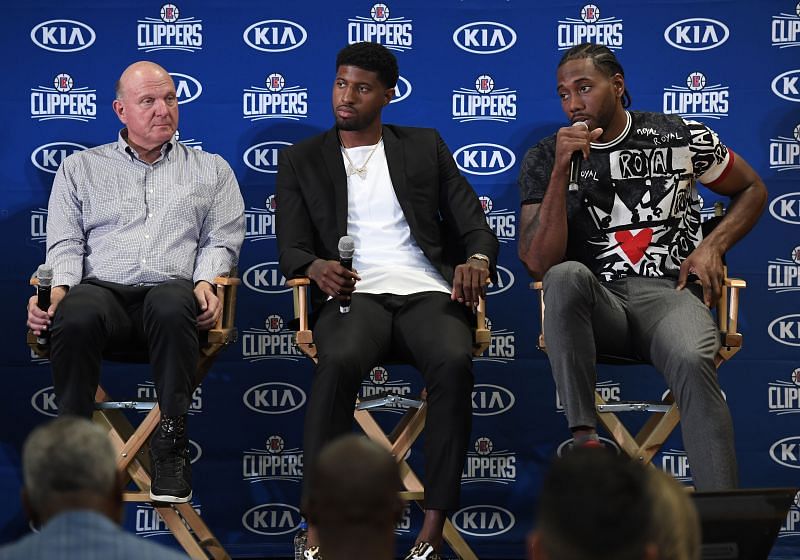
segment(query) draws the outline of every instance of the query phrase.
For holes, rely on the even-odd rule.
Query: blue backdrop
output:
[[[536,348],[538,306],[516,254],[518,199],[516,183],[520,160],[527,148],[565,123],[554,88],[556,64],[563,50],[581,41],[596,41],[614,48],[625,68],[634,109],[673,112],[706,122],[762,175],[770,191],[769,206],[755,230],[729,254],[730,271],[748,281],[740,314],[746,347],[721,370],[721,382],[734,416],[742,485],[746,487],[797,485],[800,481],[800,62],[800,5],[794,0],[669,1],[529,2],[519,0],[286,2],[196,0],[191,2],[61,0],[14,3],[4,9],[0,44],[9,64],[2,74],[3,108],[0,216],[8,269],[1,279],[5,325],[0,373],[8,389],[0,416],[0,543],[29,530],[18,502],[21,444],[30,429],[56,413],[48,364],[33,357],[24,343],[24,304],[30,293],[26,280],[44,258],[47,199],[60,160],[70,153],[114,140],[120,125],[111,109],[114,83],[123,68],[139,58],[157,61],[173,74],[181,102],[181,140],[194,147],[223,155],[235,170],[247,207],[247,234],[240,261],[239,342],[222,355],[194,399],[190,424],[195,463],[195,505],[229,552],[236,556],[286,554],[299,517],[297,507],[302,470],[301,427],[312,367],[293,347],[286,325],[292,302],[276,264],[274,185],[278,149],[332,126],[330,95],[336,51],[349,42],[374,39],[395,51],[402,70],[397,97],[384,113],[385,122],[439,128],[461,169],[483,200],[487,218],[502,242],[498,284],[491,289],[492,347],[476,365],[473,442],[463,479],[462,508],[452,518],[481,558],[521,558],[544,468],[568,435],[545,357]],[[598,383],[611,399],[661,394],[663,383],[654,370],[601,368]],[[147,395],[153,392],[147,368],[109,365],[103,381],[113,395]],[[383,387],[405,394],[420,390],[420,376],[410,368],[375,371],[362,385],[365,396]],[[131,506],[125,524],[142,536],[172,542],[152,508]],[[794,504],[774,548],[775,557],[800,557],[800,505]],[[680,480],[689,481],[692,472],[677,434],[654,462]],[[420,525],[420,512],[409,509],[399,528],[400,546],[407,547]],[[382,421],[397,419],[399,410],[379,412]],[[416,447],[410,461],[420,471],[424,466]],[[716,199],[705,190],[707,211]]]

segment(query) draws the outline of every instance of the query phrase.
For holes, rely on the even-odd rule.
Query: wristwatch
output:
[[[486,264],[490,266],[491,264],[489,257],[481,253],[475,253],[470,256],[467,260],[472,259],[480,260],[485,262]]]

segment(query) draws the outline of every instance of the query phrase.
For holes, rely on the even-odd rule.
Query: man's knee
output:
[[[55,337],[63,334],[76,335],[83,335],[103,326],[105,311],[98,298],[97,290],[104,289],[94,286],[84,285],[73,286],[57,307],[53,323],[53,332]]]
[[[588,297],[591,293],[590,284],[597,281],[593,273],[584,265],[575,261],[565,261],[550,268],[543,278],[544,297],[547,304],[566,305],[576,297]]]
[[[187,281],[170,281],[153,287],[148,293],[144,301],[144,314],[146,322],[165,326],[177,326],[196,322],[197,306],[191,283]]]

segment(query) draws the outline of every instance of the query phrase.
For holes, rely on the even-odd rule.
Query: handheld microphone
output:
[[[42,310],[46,312],[49,308],[51,304],[51,291],[53,276],[53,270],[51,266],[43,264],[37,268],[36,277],[38,278],[37,295],[37,306]],[[37,344],[46,346],[49,342],[50,330],[44,330],[37,337]]]
[[[578,180],[580,172],[581,162],[583,155],[582,151],[576,150],[572,155],[570,161],[569,182],[568,191],[578,191]],[[588,132],[588,125],[583,121],[577,121],[572,124],[573,127],[580,125],[584,126]]]
[[[352,237],[346,235],[341,237],[338,243],[338,249],[340,257],[339,262],[345,268],[352,271],[354,248],[354,241]],[[350,309],[350,297],[344,302],[340,302],[340,313],[343,314],[349,313]]]

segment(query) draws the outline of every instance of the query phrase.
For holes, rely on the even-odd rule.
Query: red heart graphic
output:
[[[652,239],[653,230],[649,228],[640,230],[635,236],[629,230],[620,231],[615,233],[615,240],[620,243],[620,247],[630,260],[632,264],[636,264],[643,256]]]

